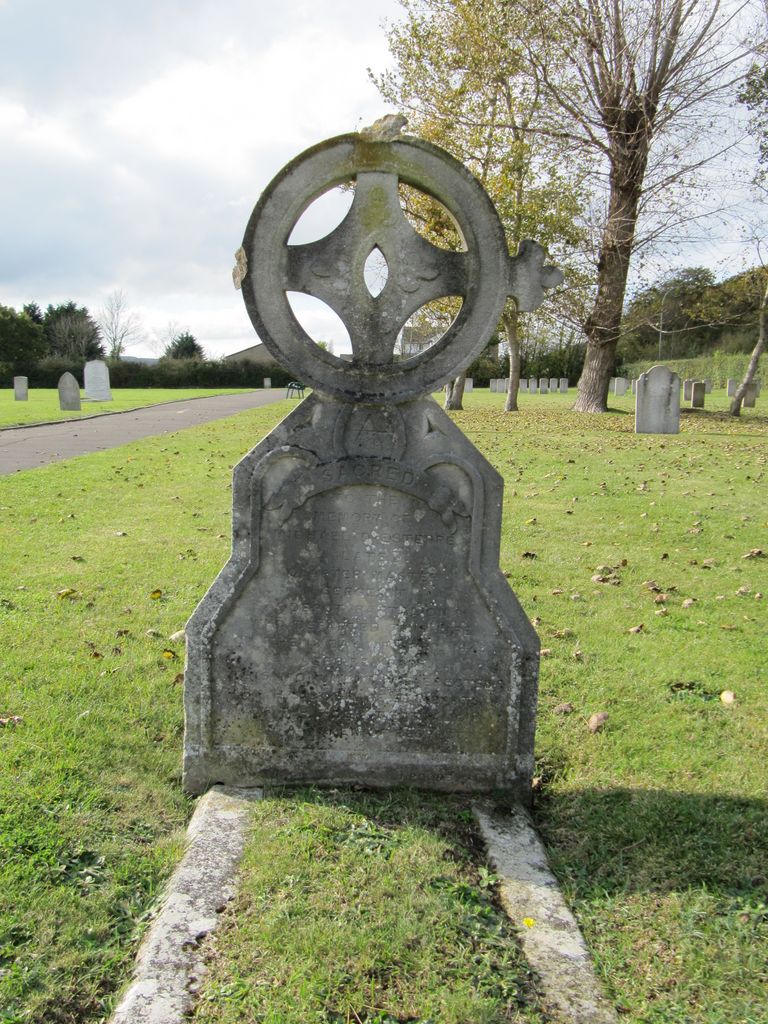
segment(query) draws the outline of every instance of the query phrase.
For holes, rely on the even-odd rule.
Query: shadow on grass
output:
[[[702,888],[722,896],[768,900],[768,801],[725,796],[627,788],[623,789],[587,789],[544,796],[536,809],[535,818],[549,852],[552,865],[562,883],[574,888],[577,898],[588,898],[593,895],[639,892],[664,893]]]

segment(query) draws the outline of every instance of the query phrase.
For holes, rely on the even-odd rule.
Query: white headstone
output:
[[[60,405],[60,409],[64,411],[79,411],[81,408],[81,402],[79,385],[75,377],[69,372],[65,372],[60,378],[58,382],[58,393]]]
[[[110,388],[109,370],[104,360],[92,360],[85,363],[84,374],[84,387],[86,399],[93,401],[112,401],[112,396]]]
[[[549,390],[553,392],[558,390],[559,383],[559,378],[549,378]]]
[[[559,378],[559,389],[560,393],[567,393],[568,389],[568,378]]]
[[[542,395],[548,393],[548,379],[543,377],[539,379],[539,391]]]
[[[263,388],[266,389],[271,389],[272,385],[271,378],[269,377],[265,377],[263,383]]]
[[[527,379],[521,379],[519,385],[519,390],[526,392],[528,391],[528,383]]]
[[[742,403],[744,408],[754,408],[758,392],[756,383],[752,382],[747,386]]]
[[[28,378],[25,376],[17,376],[13,378],[14,398],[17,401],[28,401]]]
[[[537,389],[537,382],[535,378],[529,378],[529,393],[535,393]]]
[[[737,385],[737,381],[732,378],[727,378],[727,397],[734,397],[736,391]]]
[[[464,389],[465,393],[472,392],[473,390],[473,378],[465,378],[465,385]]]
[[[692,396],[693,379],[685,379],[683,383],[683,401],[690,401]]]
[[[657,365],[641,375],[637,381],[635,415],[635,433],[654,433],[675,434],[679,433],[680,416],[680,383],[679,376],[664,366]]]
[[[620,397],[626,394],[628,383],[627,379],[622,377],[617,377],[615,380],[614,391],[615,395]]]

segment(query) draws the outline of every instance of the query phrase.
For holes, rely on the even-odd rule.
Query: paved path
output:
[[[0,475],[33,468],[80,455],[112,448],[143,438],[167,433],[230,416],[241,411],[266,405],[284,399],[284,389],[276,389],[172,402],[88,419],[72,420],[34,426],[0,430]]]

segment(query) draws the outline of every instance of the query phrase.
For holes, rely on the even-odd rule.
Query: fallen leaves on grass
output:
[[[766,556],[763,550],[759,548],[755,548],[741,556],[744,559],[761,558]]]
[[[609,718],[608,712],[598,712],[591,715],[587,723],[587,726],[590,732],[594,734],[603,730]]]
[[[163,591],[159,588],[155,588],[149,595],[150,599],[154,600],[158,600],[162,598]]]
[[[171,649],[167,648],[162,651],[162,657],[167,660],[176,660],[178,657],[177,653]]]
[[[628,633],[633,634],[638,634],[642,632],[645,628],[644,622],[639,624],[639,625],[628,628]]]
[[[145,633],[146,636],[151,638],[156,639],[162,638],[162,633],[154,629],[147,629]]]
[[[568,702],[565,702],[558,705],[553,709],[553,713],[560,715],[566,715],[571,713],[574,711],[574,707],[572,703]]]
[[[725,690],[720,693],[719,698],[722,703],[726,705],[730,705],[734,703],[736,699],[735,694],[732,690]]]
[[[57,599],[66,599],[73,600],[77,598],[78,594],[76,590],[72,588],[67,587],[61,589],[56,592]]]
[[[181,629],[171,634],[168,638],[171,643],[179,643],[185,641],[185,630]]]
[[[687,598],[682,601],[681,606],[683,609],[692,607],[696,600],[695,598]]]
[[[23,717],[16,715],[5,715],[0,717],[0,727],[15,727],[19,725],[23,722]]]

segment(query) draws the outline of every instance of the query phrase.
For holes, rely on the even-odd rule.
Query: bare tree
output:
[[[139,341],[142,336],[142,327],[139,319],[136,314],[128,310],[125,294],[122,290],[118,289],[108,295],[104,305],[97,318],[102,337],[107,346],[107,353],[110,359],[119,359],[128,345]]]
[[[612,373],[631,258],[638,245],[638,219],[656,215],[649,236],[658,238],[669,226],[670,218],[660,212],[669,197],[696,186],[697,172],[733,144],[727,138],[728,118],[718,116],[717,105],[733,94],[735,83],[743,76],[750,49],[747,40],[738,35],[748,4],[713,0],[559,0],[561,28],[559,54],[553,59],[528,50],[534,75],[560,107],[564,121],[550,131],[600,155],[605,172],[605,206],[597,253],[597,276],[594,303],[583,324],[588,346],[575,409],[588,412],[606,411],[609,380]],[[680,208],[686,217],[692,215],[690,194]]]
[[[739,416],[747,390],[752,383],[758,368],[761,355],[765,352],[766,348],[768,325],[768,277],[760,306],[759,317],[758,340],[751,354],[744,377],[736,390],[729,409],[730,415]]]

